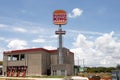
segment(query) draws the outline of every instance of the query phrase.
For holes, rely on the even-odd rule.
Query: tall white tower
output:
[[[63,35],[67,32],[63,31],[62,30],[62,25],[65,25],[67,22],[67,16],[66,11],[62,10],[56,10],[55,12],[54,10],[53,16],[53,20],[54,24],[59,25],[58,30],[59,31],[55,31],[55,35],[56,33],[59,37],[59,64],[63,64],[63,60],[62,47],[62,35]]]

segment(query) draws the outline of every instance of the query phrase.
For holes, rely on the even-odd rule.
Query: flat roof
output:
[[[58,51],[56,50],[49,50],[42,48],[30,48],[32,49],[27,49],[15,50],[8,51],[4,51],[4,54],[14,53],[21,52],[27,52],[40,51],[53,52]]]
[[[43,48],[33,48],[29,49],[25,49],[17,50],[5,51],[2,53],[5,54],[15,53],[22,52],[29,52],[40,51],[44,51],[50,53],[56,53],[57,51],[57,49],[52,50],[48,50]],[[71,52],[69,52],[73,54],[75,53]]]

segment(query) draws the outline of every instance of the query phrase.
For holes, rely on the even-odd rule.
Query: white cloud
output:
[[[109,33],[111,34],[104,34],[104,35],[97,38],[95,42],[96,48],[97,49],[102,50],[106,49],[105,50],[107,49],[110,49],[111,51],[111,49],[119,44],[119,41],[118,43],[114,37],[113,38],[114,32]],[[109,50],[107,50],[107,51],[108,51]]]
[[[9,42],[11,39],[6,38],[2,37],[0,37],[0,40],[5,42]]]
[[[111,57],[113,56],[105,56],[107,57],[103,57],[105,58],[101,60],[100,63],[101,65],[105,65],[106,67],[106,63],[108,65],[114,65],[114,62],[117,62]]]
[[[0,61],[3,61],[3,51],[5,51],[5,49],[1,47],[0,48]]]
[[[45,41],[45,39],[43,39],[39,38],[41,39],[36,39],[32,40],[32,42],[37,43],[44,43]]]
[[[71,13],[68,14],[68,17],[73,18],[75,18],[82,15],[83,11],[82,9],[76,8],[74,9],[73,9]]]
[[[40,32],[36,30],[31,30],[33,31],[29,31],[34,34],[38,34]]]
[[[114,36],[114,32],[110,32],[112,33],[107,33],[102,35],[98,37],[93,41],[90,40],[82,34],[78,34],[78,35],[74,43],[73,42],[74,48],[70,50],[73,51],[75,54],[75,64],[78,64],[78,58],[83,59],[85,59],[85,64],[88,66],[107,66],[105,67],[113,66],[117,66],[115,65],[120,64],[120,44],[119,40],[115,37]]]
[[[49,36],[52,38],[58,38],[58,35],[51,35],[53,36]]]
[[[13,40],[11,40],[7,46],[10,50],[21,49],[27,48],[27,42],[23,40],[15,39]]]
[[[27,30],[23,28],[18,27],[14,27],[13,30],[17,32],[23,32],[21,33],[27,32]]]
[[[43,48],[50,50],[58,49],[56,47],[50,46],[44,46]]]
[[[79,35],[79,33],[92,35],[103,35],[105,33],[96,32],[88,31],[84,31],[72,30],[68,30],[68,32],[73,33],[78,33]]]
[[[1,37],[0,37],[0,40],[3,40],[4,42],[5,38]]]
[[[88,40],[87,39],[84,35],[80,34],[77,36],[76,42],[72,44],[76,47],[81,47],[88,48],[92,48],[93,44],[93,42]]]
[[[0,28],[3,28],[8,26],[4,24],[0,24]]]

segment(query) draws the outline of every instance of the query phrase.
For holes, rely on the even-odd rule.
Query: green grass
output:
[[[78,76],[81,76],[88,77],[96,75],[102,77],[100,78],[107,77],[111,77],[111,73],[79,73]]]

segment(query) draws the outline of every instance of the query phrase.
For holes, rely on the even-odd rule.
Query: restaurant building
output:
[[[4,51],[3,54],[3,75],[8,76],[34,76],[51,75],[55,75],[59,76],[72,75],[74,74],[74,53],[70,52],[69,49],[65,48],[62,48],[63,62],[63,64],[58,64],[58,49],[54,50],[49,50],[42,48],[33,48],[31,49],[16,50],[8,51]]]

